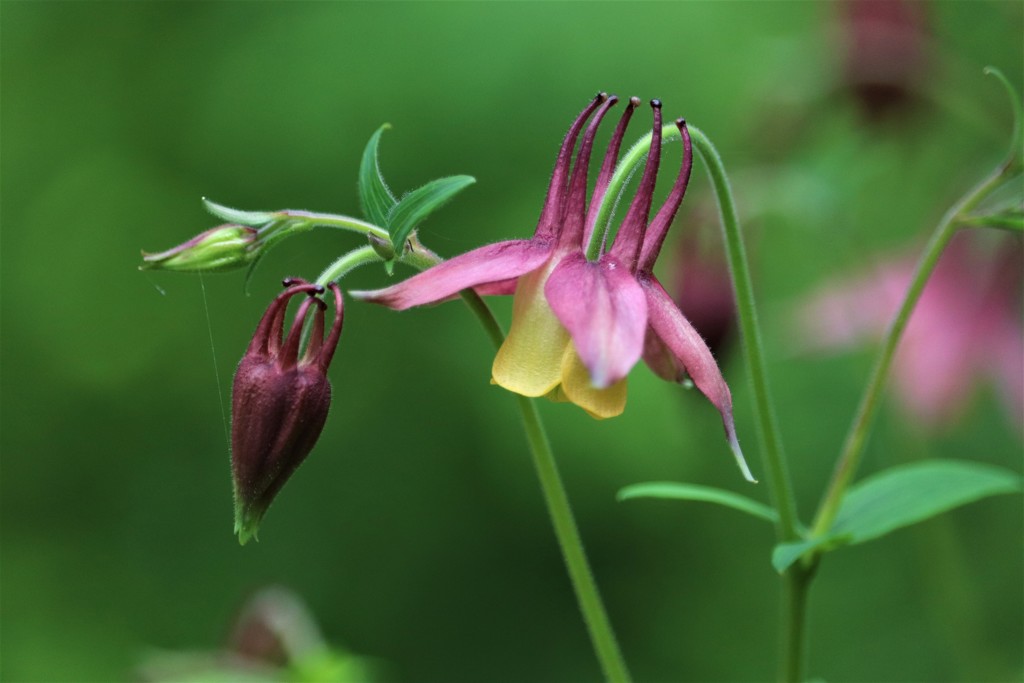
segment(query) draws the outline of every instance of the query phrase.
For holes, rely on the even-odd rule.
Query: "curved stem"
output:
[[[316,280],[317,285],[325,286],[331,282],[335,282],[354,269],[364,265],[382,260],[372,246],[367,245],[354,250],[343,255],[324,270]]]
[[[755,411],[758,428],[758,435],[772,497],[779,515],[778,534],[780,541],[795,540],[799,534],[799,525],[794,495],[782,444],[775,418],[768,382],[763,349],[748,264],[734,201],[724,167],[715,147],[700,129],[692,125],[688,127],[695,150],[699,152],[706,165],[719,205],[721,221],[737,307],[738,320],[755,400]]]
[[[946,212],[931,237],[918,264],[903,302],[887,332],[853,422],[836,465],[828,488],[819,506],[812,529],[812,535],[823,535],[831,528],[845,493],[860,463],[867,437],[870,431],[897,347],[914,309],[945,247],[955,233],[961,219],[999,185],[1007,169],[1005,165],[1000,167],[967,193]]]
[[[517,394],[517,404],[548,510],[585,624],[606,679],[615,683],[628,683],[630,677],[588,562],[565,489],[544,426],[533,399]],[[471,288],[459,293],[463,300],[481,323],[496,349],[504,342],[505,336],[487,303]],[[421,270],[440,263],[442,259],[413,238],[402,261]]]
[[[690,124],[688,128],[694,146],[705,162],[719,206],[722,229],[736,301],[739,325],[755,401],[754,406],[759,444],[774,505],[778,513],[776,532],[780,542],[796,540],[801,535],[793,489],[771,400],[750,274],[735,205],[724,167],[715,147],[700,129]],[[786,571],[781,633],[780,681],[802,681],[805,618],[807,591],[814,569],[797,563]],[[595,258],[605,240],[611,214],[633,172],[648,154],[652,136],[648,134],[640,139],[623,157],[616,169],[597,215],[596,225],[587,248],[588,258]],[[662,144],[681,135],[675,124],[663,126]]]

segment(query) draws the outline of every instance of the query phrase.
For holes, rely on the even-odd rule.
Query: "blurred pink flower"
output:
[[[841,54],[844,85],[869,119],[877,120],[906,108],[911,104],[926,81],[930,67],[928,9],[924,3],[911,0],[846,0],[838,5],[841,28]]]
[[[974,385],[986,381],[993,382],[1012,422],[1024,424],[1024,333],[1021,316],[1021,291],[1024,280],[1024,255],[1019,238],[1003,239],[994,250],[984,248],[971,232],[956,237],[942,256],[913,313],[896,354],[893,369],[893,388],[902,407],[925,427],[938,428],[953,422],[963,414],[972,397]],[[891,322],[911,280],[917,256],[885,259],[868,272],[829,283],[799,306],[797,317],[802,349],[821,353],[880,341]]]

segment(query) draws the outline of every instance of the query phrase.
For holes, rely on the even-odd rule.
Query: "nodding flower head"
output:
[[[330,406],[331,390],[326,372],[334,354],[341,332],[343,319],[343,299],[337,284],[329,285],[334,297],[335,313],[331,329],[324,337],[326,303],[318,297],[325,288],[297,279],[285,279],[283,292],[274,299],[263,316],[235,374],[232,401],[232,467],[235,496],[235,530],[242,545],[255,536],[262,518],[277,493],[313,448],[324,426]],[[289,300],[305,294],[286,337],[284,333],[284,321]],[[307,346],[300,357],[301,338],[310,314],[313,318]]]
[[[734,429],[730,392],[708,347],[653,275],[653,266],[683,198],[692,168],[692,145],[684,120],[676,121],[683,143],[683,165],[668,197],[654,218],[649,221],[660,158],[662,135],[661,101],[652,100],[653,124],[649,151],[641,181],[611,245],[592,260],[583,247],[602,226],[595,225],[611,181],[625,130],[640,100],[632,97],[611,138],[589,202],[587,198],[589,162],[598,125],[618,98],[601,93],[577,117],[563,140],[534,237],[491,244],[457,256],[392,287],[352,294],[397,310],[444,301],[463,289],[476,288],[480,294],[514,294],[512,328],[492,365],[492,382],[518,394],[571,402],[598,418],[614,417],[624,410],[626,398],[625,377],[643,356],[662,377],[670,366],[672,379],[688,377],[721,413],[728,440],[746,478],[753,480],[740,452]],[[586,128],[573,164],[573,152],[586,124]]]

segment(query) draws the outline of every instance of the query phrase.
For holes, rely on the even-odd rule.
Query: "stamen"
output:
[[[557,158],[548,192],[534,237],[552,237],[563,216],[566,186],[568,181],[570,160],[580,131],[583,125],[598,106],[608,97],[604,92],[598,94],[580,114],[571,126],[564,139]]]
[[[652,98],[651,103],[654,119],[650,149],[644,171],[635,196],[620,227],[611,251],[613,255],[631,268],[635,268],[650,210],[660,158],[662,118],[660,100]]]
[[[638,264],[638,271],[650,271],[660,252],[665,238],[683,200],[691,173],[693,160],[691,139],[684,119],[680,118],[675,122],[680,131],[683,147],[682,166],[671,191],[665,202],[648,228],[645,235]]]
[[[582,244],[587,245],[590,241],[593,232],[597,226],[595,225],[598,213],[614,171],[623,138],[629,122],[635,110],[641,103],[640,98],[634,96],[629,99],[626,109],[622,115],[607,149],[590,202]]]
[[[589,164],[596,132],[607,111],[618,102],[618,98],[613,95],[606,100],[594,116],[586,131],[574,164],[559,242],[559,246],[579,245],[581,240],[585,219],[586,198]]]

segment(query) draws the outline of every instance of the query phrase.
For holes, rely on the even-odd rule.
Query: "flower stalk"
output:
[[[868,435],[880,402],[897,348],[913,312],[944,250],[971,210],[1001,185],[1010,169],[1008,164],[999,167],[969,191],[949,209],[940,221],[925,248],[900,307],[884,338],[867,385],[825,494],[816,513],[812,529],[812,536],[825,536],[834,522],[844,495],[854,476],[862,458]]]
[[[606,680],[615,683],[626,683],[631,679],[590,567],[548,437],[534,399],[516,394],[517,406],[546,504],[582,615]],[[481,324],[496,350],[504,343],[505,335],[487,303],[472,288],[461,291],[460,296]],[[415,241],[403,261],[421,270],[437,265],[442,259]]]

